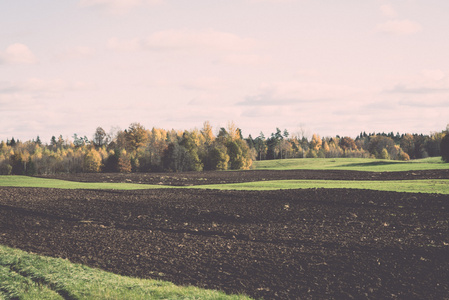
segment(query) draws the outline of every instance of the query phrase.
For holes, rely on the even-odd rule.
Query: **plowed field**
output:
[[[179,284],[222,290],[231,293],[244,293],[256,298],[273,299],[340,299],[361,298],[440,299],[449,298],[449,197],[445,195],[400,193],[362,190],[337,190],[323,189],[270,191],[266,192],[166,189],[127,191],[83,190],[66,190],[31,188],[0,188],[0,243],[9,246],[45,255],[67,258],[73,261],[125,275],[166,280]],[[227,182],[242,182],[229,175],[216,175],[216,182],[204,175],[185,173],[180,178],[184,185],[200,182],[219,183],[228,178]],[[86,176],[85,181],[100,181],[121,180],[120,176],[135,176],[127,179],[136,182],[152,183],[141,174],[123,175],[103,174],[95,180]],[[261,173],[250,171],[256,179],[286,179],[282,172]],[[431,171],[439,178],[447,178],[446,171]],[[350,179],[353,173],[345,177],[341,173],[337,179]],[[302,179],[300,170],[293,179]]]

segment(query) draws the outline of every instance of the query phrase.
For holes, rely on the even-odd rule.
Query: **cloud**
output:
[[[239,102],[238,105],[259,106],[266,106],[289,105],[322,102],[331,102],[336,100],[347,99],[360,92],[359,90],[348,86],[317,83],[309,83],[293,80],[291,81],[277,82],[260,87],[259,92],[254,95],[247,96],[244,101]]]
[[[263,65],[269,63],[272,59],[268,56],[264,56],[255,54],[243,53],[239,53],[235,54],[232,54],[224,56],[216,62],[220,63],[238,65],[245,65],[252,66]]]
[[[442,79],[446,76],[444,72],[442,70],[436,69],[432,69],[434,70],[422,70],[422,74],[425,75],[423,76],[431,80],[438,81]]]
[[[36,78],[31,78],[27,80],[19,82],[0,82],[0,95],[4,99],[8,99],[47,98],[51,98],[60,97],[65,91],[74,91],[91,90],[95,88],[95,85],[91,83],[80,81],[68,81],[60,79],[51,79],[47,80]]]
[[[444,96],[446,97],[442,97],[434,98],[436,97],[425,99],[410,99],[402,100],[398,102],[400,105],[413,107],[424,108],[449,108],[449,96]]]
[[[142,50],[143,48],[143,39],[137,39],[137,38],[126,40],[121,40],[115,37],[109,39],[107,43],[107,47],[110,49],[121,51],[133,51]]]
[[[85,8],[93,7],[94,8],[98,8],[109,13],[116,14],[121,14],[129,12],[132,9],[140,6],[147,5],[154,5],[159,4],[163,2],[163,0],[79,0],[79,6]]]
[[[401,84],[396,84],[393,88],[385,90],[385,92],[390,93],[414,94],[428,94],[441,93],[445,93],[449,92],[449,88],[429,87],[423,86],[413,87],[409,87],[405,85]]]
[[[95,50],[92,48],[84,46],[77,46],[77,47],[66,49],[60,53],[56,55],[56,58],[62,60],[68,60],[79,59],[93,56],[95,54]]]
[[[321,74],[318,70],[310,69],[299,69],[296,73],[295,75],[301,77],[317,77],[321,75]]]
[[[396,12],[392,5],[388,4],[383,4],[385,5],[381,5],[380,9],[382,13],[384,16],[392,18],[397,17],[397,13]]]
[[[405,78],[401,79],[394,83],[389,87],[384,89],[382,93],[389,94],[400,94],[409,95],[413,94],[418,95],[431,95],[436,96],[439,94],[449,94],[449,79],[446,74],[446,73],[439,69],[426,69],[416,74],[411,74]]]
[[[397,35],[410,35],[421,32],[422,31],[422,27],[419,23],[404,19],[406,20],[391,20],[384,23],[380,24],[377,25],[377,32],[378,32]]]
[[[201,90],[205,91],[214,90],[221,90],[225,89],[226,85],[225,81],[219,78],[207,77],[200,77],[202,78],[191,79],[184,82],[180,84],[183,88],[191,90]]]
[[[212,29],[201,31],[182,29],[180,30],[167,30],[156,32],[145,38],[137,38],[126,40],[121,40],[117,38],[111,38],[108,42],[108,47],[112,49],[130,51],[140,50],[163,51],[196,50],[208,50],[239,51],[246,50],[254,46],[255,41],[248,38],[243,38],[231,33],[218,31]]]
[[[7,47],[5,51],[0,53],[0,64],[33,64],[37,62],[37,60],[35,56],[32,52],[26,45],[20,43],[16,43]]]

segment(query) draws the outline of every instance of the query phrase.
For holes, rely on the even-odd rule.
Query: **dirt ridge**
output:
[[[88,173],[66,174],[64,173],[38,176],[44,178],[51,178],[83,182],[122,182],[148,184],[173,185],[178,186],[234,183],[271,180],[288,180],[292,179],[315,180],[400,180],[427,179],[449,179],[449,169],[443,170],[426,170],[395,172],[376,172],[333,170],[260,170],[236,171],[218,171],[196,172],[166,173]]]

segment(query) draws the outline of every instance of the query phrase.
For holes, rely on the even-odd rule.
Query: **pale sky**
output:
[[[97,127],[126,129],[132,122],[138,122],[150,129],[154,127],[179,130],[201,128],[204,121],[209,120],[216,130],[232,121],[243,130],[243,136],[258,136],[261,130],[267,137],[278,127],[293,133],[303,130],[323,136],[357,136],[361,131],[372,132],[428,133],[443,130],[449,122],[449,0],[225,0],[63,0],[16,0],[0,2],[0,140],[14,137],[24,141],[40,136],[47,143],[52,135],[72,138],[74,133],[91,138]]]

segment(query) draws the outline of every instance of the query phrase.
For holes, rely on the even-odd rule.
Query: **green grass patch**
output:
[[[171,186],[140,184],[122,183],[85,183],[52,179],[46,179],[23,176],[0,176],[0,186],[21,187],[55,188],[66,189],[104,189],[127,190],[145,189],[166,188],[188,188],[207,189],[230,190],[268,190],[291,189],[330,188],[367,189],[384,191],[434,193],[445,194],[449,194],[449,179],[407,180],[381,181],[358,181],[336,180],[284,180],[262,181],[244,183],[222,184],[187,186]]]
[[[156,185],[144,184],[122,183],[90,183],[70,181],[54,179],[41,178],[25,176],[11,175],[0,176],[0,186],[9,187],[34,187],[49,188],[72,189],[106,189],[129,190],[146,189],[165,188],[169,188],[168,186]]]
[[[232,190],[269,190],[292,189],[314,189],[318,188],[347,189],[364,189],[384,191],[419,193],[430,193],[449,194],[449,180],[439,179],[438,180],[431,179],[427,180],[406,180],[384,181],[354,181],[332,180],[283,180],[263,181],[243,183],[209,185],[195,186],[192,188],[209,189]]]
[[[240,295],[227,295],[219,291],[202,289],[194,287],[180,287],[168,282],[127,277],[73,263],[63,259],[40,256],[0,245],[0,299],[134,299],[251,299]]]
[[[442,161],[440,156],[430,158],[406,161],[382,160],[378,159],[356,158],[300,158],[292,159],[272,160],[256,161],[253,163],[255,170],[295,170],[299,169],[320,170],[343,170],[360,171],[383,172],[392,172],[405,171],[422,170],[445,169],[449,169],[449,164]]]

